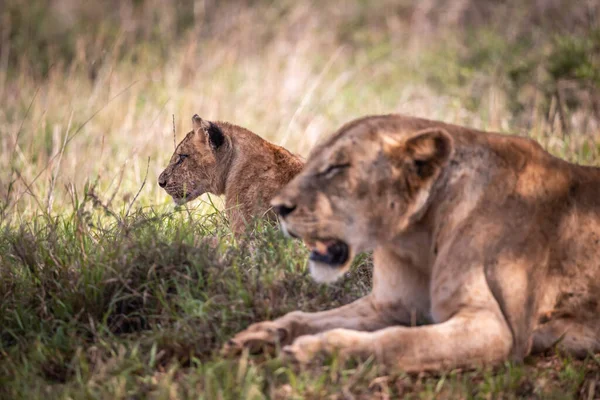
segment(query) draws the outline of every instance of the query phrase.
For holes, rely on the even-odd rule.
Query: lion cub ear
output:
[[[198,114],[194,114],[192,118],[193,128],[195,132],[199,129],[205,130],[209,127],[209,123],[201,118],[200,118]]]
[[[450,157],[453,151],[454,147],[452,138],[446,130],[439,128],[432,128],[416,132],[404,140],[398,140],[390,138],[384,138],[384,148],[385,152],[390,158],[407,163],[417,174],[421,178],[425,179],[434,175],[446,162]]]
[[[209,121],[202,120],[196,113],[192,118],[193,128],[196,133],[202,133],[206,135],[212,147],[216,149],[220,147],[224,143],[225,139],[224,135],[221,129],[215,124]]]

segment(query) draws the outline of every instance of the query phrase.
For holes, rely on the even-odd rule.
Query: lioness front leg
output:
[[[403,319],[408,319],[408,311],[402,312],[401,305],[379,304],[373,301],[373,295],[368,295],[347,305],[327,311],[312,313],[297,311],[291,312],[273,321],[266,321],[253,324],[227,342],[223,349],[223,354],[234,355],[240,352],[244,348],[249,348],[252,353],[269,347],[273,348],[278,344],[284,345],[290,343],[299,336],[314,334],[336,328],[343,328],[361,331],[374,331],[385,327],[404,322]]]
[[[373,288],[370,294],[342,307],[322,312],[311,313],[295,311],[273,321],[267,321],[254,324],[238,334],[225,345],[222,351],[226,354],[237,354],[244,348],[248,348],[252,351],[258,351],[266,346],[274,348],[276,344],[286,345],[291,343],[296,338],[303,335],[310,335],[338,328],[342,328],[360,331],[373,331],[396,325],[412,325],[418,320],[424,320],[429,307],[428,290],[428,282],[414,267],[408,260],[400,259],[385,251],[374,251],[375,266],[373,270]]]
[[[470,365],[493,364],[507,359],[513,343],[511,331],[502,316],[496,312],[483,309],[464,309],[448,320],[440,324],[417,327],[389,327],[373,332],[362,332],[345,329],[335,329],[318,334],[298,337],[292,344],[283,348],[284,355],[296,361],[306,363],[312,360],[316,355],[336,353],[343,358],[355,356],[361,358],[375,357],[378,361],[391,368],[397,368],[407,371],[435,370]]]

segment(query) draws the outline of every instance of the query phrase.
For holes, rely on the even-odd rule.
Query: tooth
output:
[[[328,251],[328,247],[326,243],[321,241],[317,241],[315,244],[315,248],[318,253],[322,254],[326,254]]]

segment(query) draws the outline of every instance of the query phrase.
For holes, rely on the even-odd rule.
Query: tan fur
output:
[[[270,210],[269,202],[277,191],[299,173],[303,166],[303,160],[282,147],[273,144],[244,128],[225,122],[213,122],[202,120],[197,115],[193,117],[194,130],[188,133],[177,147],[168,165],[159,178],[159,182],[178,204],[183,204],[207,192],[219,195],[225,195],[225,204],[232,228],[236,232],[243,231],[246,223],[256,217],[275,217]],[[219,134],[223,134],[222,143],[211,141],[211,134]],[[180,154],[188,156],[181,161]]]
[[[532,352],[540,352],[554,346],[578,356],[600,351],[600,168],[577,166],[551,156],[535,142],[524,138],[483,132],[438,122],[396,115],[368,117],[346,124],[327,142],[313,150],[302,173],[293,179],[273,201],[273,206],[291,209],[282,221],[287,231],[308,241],[327,238],[341,240],[349,245],[351,254],[374,249],[374,276],[372,293],[348,305],[320,313],[293,312],[274,321],[255,324],[232,339],[224,348],[225,353],[282,342],[285,355],[305,363],[320,353],[338,352],[343,356],[374,357],[389,366],[414,371],[498,363],[508,359],[519,360]],[[311,262],[311,268],[340,276],[351,261],[339,267]],[[327,176],[317,174],[341,160],[349,166]]]

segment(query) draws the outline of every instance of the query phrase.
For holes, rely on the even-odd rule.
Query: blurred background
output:
[[[95,2],[72,0],[2,0],[0,8],[0,218],[20,218],[39,213],[59,213],[91,189],[108,208],[127,208],[139,190],[139,205],[169,205],[171,199],[154,183],[173,152],[173,116],[177,142],[191,129],[191,117],[195,112],[205,119],[228,121],[248,128],[267,139],[305,156],[313,144],[347,121],[366,114],[397,112],[485,129],[531,136],[554,154],[580,163],[600,165],[600,2],[596,0],[400,0],[290,1],[246,0],[232,1],[202,0],[108,0]]]

